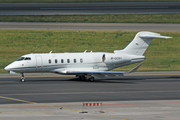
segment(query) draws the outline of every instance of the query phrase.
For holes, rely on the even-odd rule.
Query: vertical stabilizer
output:
[[[143,55],[146,50],[150,44],[153,39],[156,38],[170,38],[172,37],[165,36],[161,36],[160,34],[152,32],[144,31],[137,33],[135,37],[131,42],[132,43],[128,43],[130,44],[128,45],[122,50],[115,50],[114,53],[120,53],[134,55],[141,55],[139,56]]]

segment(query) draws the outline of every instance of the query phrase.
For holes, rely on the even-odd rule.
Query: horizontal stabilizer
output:
[[[141,35],[138,37],[145,38],[152,38],[150,39],[157,38],[162,38],[166,39],[171,38],[173,37],[166,36],[162,36],[159,34],[150,36],[145,35]]]

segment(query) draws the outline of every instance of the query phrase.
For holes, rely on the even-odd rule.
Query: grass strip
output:
[[[73,3],[88,2],[167,2],[180,1],[180,0],[0,0],[0,3]]]
[[[138,31],[107,31],[88,31],[66,30],[14,30],[0,29],[0,37],[1,35],[0,43],[1,47],[0,48],[0,73],[8,73],[3,68],[7,65],[14,61],[24,54],[35,53],[49,53],[52,49],[53,53],[70,52],[84,52],[85,49],[89,51],[93,50],[93,52],[112,52],[115,50],[119,50],[124,48],[133,39],[135,35]],[[143,64],[138,71],[176,71],[180,70],[180,60],[179,62],[180,56],[179,48],[180,40],[180,32],[158,32],[166,36],[170,36],[174,38],[170,39],[157,39],[153,40],[151,44],[145,53],[146,59]],[[127,71],[136,66],[137,65],[131,65],[116,69],[116,70]]]
[[[0,22],[61,22],[80,23],[180,23],[180,14],[178,13],[174,14],[113,14],[95,15],[17,15],[3,16],[5,15],[0,16]]]

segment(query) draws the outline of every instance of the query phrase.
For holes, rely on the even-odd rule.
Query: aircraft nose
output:
[[[4,70],[9,71],[9,67],[7,65],[4,69]]]
[[[11,71],[12,67],[13,66],[9,65],[5,67],[4,70],[9,71]]]

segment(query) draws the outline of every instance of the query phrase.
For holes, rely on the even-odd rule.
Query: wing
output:
[[[83,74],[87,74],[92,75],[96,77],[102,78],[111,77],[115,77],[122,76],[126,73],[128,72],[123,72],[109,71],[67,71],[67,74],[74,74],[78,75]]]
[[[142,63],[140,64],[128,72],[116,71],[81,71],[81,69],[79,70],[74,71],[72,70],[63,71],[62,69],[56,69],[52,71],[52,72],[60,74],[64,74],[75,75],[94,75],[92,76],[101,78],[112,77],[116,77],[123,76],[125,74],[134,72],[144,63]]]
[[[128,72],[116,71],[66,71],[67,74],[77,74],[75,75],[82,74],[88,74],[92,75],[96,77],[104,78],[109,77],[116,77],[123,76],[125,74],[131,73],[136,71],[143,63],[140,63],[140,64]]]

